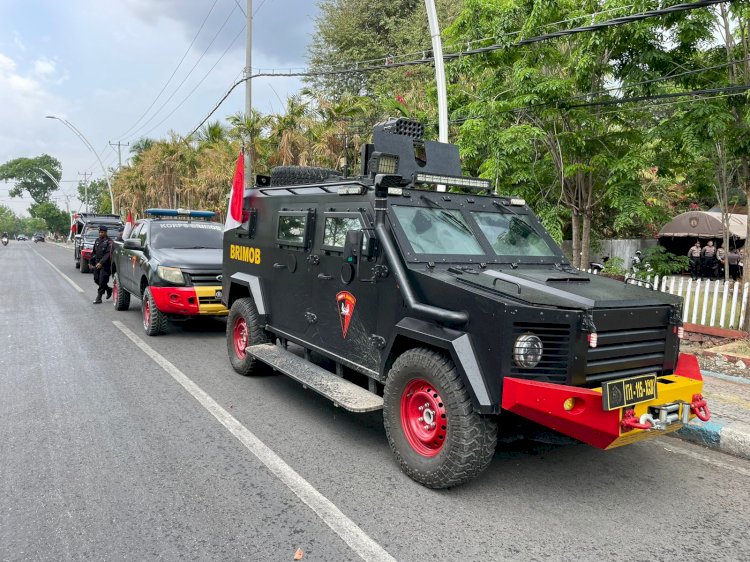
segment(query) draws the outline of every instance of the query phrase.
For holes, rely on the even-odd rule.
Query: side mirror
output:
[[[345,262],[355,264],[359,262],[364,234],[362,230],[351,230],[346,233],[343,256]]]
[[[135,239],[128,239],[123,242],[123,247],[126,249],[141,251],[144,250],[140,243],[139,239],[133,238]]]

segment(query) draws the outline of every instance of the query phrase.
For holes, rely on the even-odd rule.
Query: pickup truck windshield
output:
[[[536,256],[551,257],[557,255],[554,251],[532,225],[528,218],[522,215],[512,215],[503,213],[485,212],[471,212],[472,216],[488,240],[493,249],[498,256]]]
[[[485,253],[476,237],[467,223],[460,211],[418,207],[394,205],[393,210],[414,252],[418,254],[478,255]]]
[[[98,229],[92,229],[86,231],[83,235],[86,241],[94,241],[98,236]],[[108,229],[108,237],[115,239],[118,235],[118,231],[117,227],[112,229]]]
[[[151,227],[151,245],[155,248],[186,249],[198,249],[202,248],[221,249],[223,242],[223,226],[217,223],[199,222],[162,222],[153,221]]]

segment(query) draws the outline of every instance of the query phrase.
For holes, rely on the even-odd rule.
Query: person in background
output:
[[[742,279],[744,275],[744,247],[740,248],[738,253],[739,255],[738,270],[739,278]]]
[[[634,274],[635,274],[639,271],[641,263],[642,258],[641,257],[641,251],[639,250],[637,251],[636,251],[634,256],[631,261],[631,268]]]
[[[99,226],[99,237],[94,244],[91,261],[91,263],[94,267],[94,280],[98,287],[98,291],[96,299],[93,303],[98,304],[102,303],[102,297],[106,291],[108,300],[112,295],[113,290],[108,284],[111,271],[111,258],[113,246],[113,241],[108,237],[107,226]]]
[[[719,246],[716,250],[715,259],[713,266],[713,274],[715,278],[720,279],[724,277],[725,270],[726,264],[726,258],[727,254],[723,246]]]
[[[695,244],[691,247],[687,254],[690,260],[690,271],[692,279],[695,280],[700,276],[701,254],[701,249],[700,242],[696,240]]]
[[[727,262],[729,270],[729,275],[733,281],[737,281],[739,274],[739,264],[740,256],[736,248],[732,248],[728,254],[727,258]]]
[[[711,278],[713,273],[714,264],[716,249],[712,240],[709,240],[701,252],[701,277],[706,277]]]

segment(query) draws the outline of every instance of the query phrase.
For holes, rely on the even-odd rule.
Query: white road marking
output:
[[[84,290],[58,268],[47,259],[35,250],[33,250],[36,254],[56,271],[66,281],[79,293],[84,293]]]
[[[745,476],[750,476],[750,469],[749,469],[709,457],[700,453],[676,444],[668,443],[670,444],[659,443],[668,451],[696,459],[726,470],[732,471]],[[677,439],[671,437],[668,439]]]
[[[119,321],[112,322],[121,331],[138,347],[161,367],[223,425],[282,482],[301,500],[309,507],[357,554],[366,561],[395,562],[394,558],[343,513],[329,500],[318,491],[258,438],[175,366]]]

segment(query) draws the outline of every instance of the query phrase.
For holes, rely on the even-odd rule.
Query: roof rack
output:
[[[292,195],[302,195],[308,193],[298,193],[294,190],[313,188],[319,188],[325,192],[331,194],[340,194],[339,187],[346,186],[361,186],[365,191],[374,188],[360,180],[352,180],[347,181],[333,183],[329,182],[323,183],[304,184],[280,186],[260,186],[255,189],[265,195],[267,191],[286,191]]]

